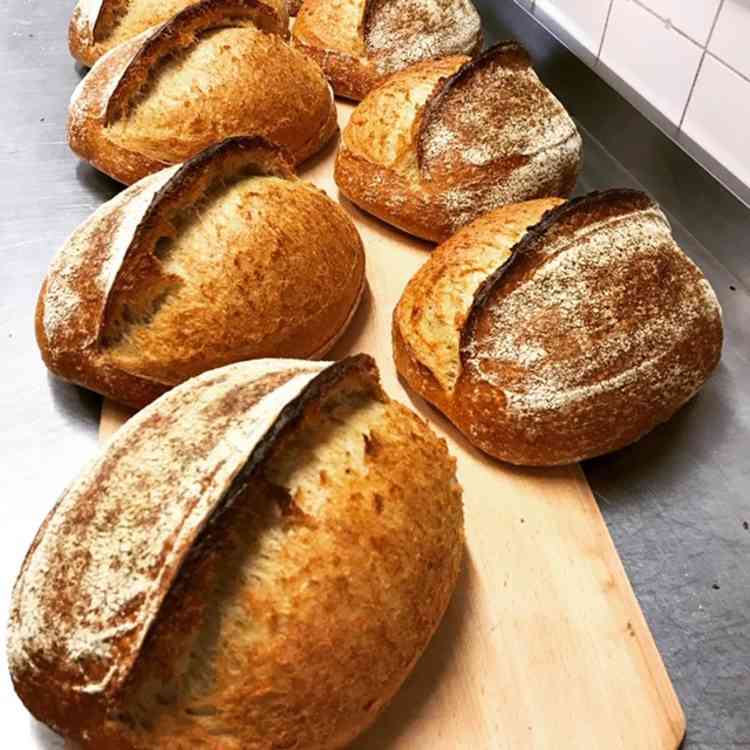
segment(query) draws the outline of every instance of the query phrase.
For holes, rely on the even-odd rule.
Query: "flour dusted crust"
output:
[[[387,398],[380,388],[374,362],[363,354],[336,364],[286,360],[244,362],[207,373],[175,389],[131,419],[62,496],[45,521],[28,552],[14,588],[8,634],[8,660],[15,689],[33,715],[85,749],[162,750],[291,747],[341,748],[371,723],[411,670],[443,615],[458,575],[464,540],[460,491],[446,447],[416,415]]]
[[[497,209],[464,228],[437,250],[409,284],[395,312],[393,327],[394,353],[398,369],[409,385],[444,412],[473,444],[492,455],[512,463],[545,465],[570,463],[613,451],[633,442],[668,418],[696,393],[719,362],[722,343],[721,312],[715,294],[701,272],[674,243],[666,216],[650,198],[636,191],[614,190],[578,198],[547,212],[543,201]]]
[[[306,0],[298,14],[292,33],[294,44],[320,64],[337,95],[359,100],[390,75],[418,62],[459,54],[474,55],[482,49],[481,18],[470,0]]]
[[[296,164],[317,152],[338,130],[333,95],[318,66],[285,43],[276,31],[279,17],[273,7],[258,0],[204,0],[193,4],[167,22],[117,46],[100,59],[76,89],[71,100],[68,123],[68,143],[77,154],[117,180],[129,184],[168,165],[181,162],[216,142],[236,135],[260,135],[287,150]]]
[[[79,0],[73,12],[69,27],[69,45],[71,53],[82,65],[91,66],[102,56],[121,43],[128,41],[150,28],[163,23],[196,2],[196,0]],[[288,36],[289,15],[286,0],[263,0],[263,4],[275,13],[275,21],[270,21],[274,31],[284,37]]]
[[[207,369],[243,359],[271,356],[322,357],[344,330],[357,307],[364,285],[364,251],[358,234],[347,214],[320,190],[295,178],[283,154],[260,138],[234,138],[213,147],[183,165],[173,166],[143,179],[105,204],[75,231],[52,262],[39,296],[36,320],[37,338],[45,363],[56,375],[138,408],[174,385]]]
[[[568,197],[575,186],[581,158],[581,138],[569,114],[535,75],[525,50],[515,43],[502,43],[474,60],[458,56],[418,64],[388,79],[361,102],[344,131],[334,177],[344,195],[365,210],[411,234],[440,242],[480,215],[502,205],[551,196]]]

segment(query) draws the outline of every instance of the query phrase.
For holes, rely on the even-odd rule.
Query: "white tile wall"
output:
[[[679,124],[702,54],[701,49],[682,35],[671,32],[665,28],[664,22],[632,0],[614,0],[600,58],[601,62],[613,71],[655,106],[675,124]]]
[[[609,0],[535,0],[535,12],[539,14],[546,14],[558,23],[566,27],[569,32],[594,55],[598,55],[609,7]]]
[[[682,132],[702,146],[747,185],[750,185],[750,89],[750,83],[714,57],[706,56],[688,107]]]
[[[725,0],[724,6],[718,20],[709,45],[709,51],[717,57],[732,66],[743,75],[750,78],[750,0]]]
[[[666,132],[677,137],[690,152],[744,195],[750,195],[750,0],[517,0],[561,38],[577,54],[628,98],[648,102],[644,109]]]
[[[700,45],[706,45],[721,0],[641,0],[643,7],[649,9],[676,29],[684,33]]]

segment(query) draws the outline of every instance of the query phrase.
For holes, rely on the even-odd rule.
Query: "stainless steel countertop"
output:
[[[576,118],[585,135],[585,167],[578,191],[621,185],[645,188],[667,209],[678,242],[701,267],[717,291],[724,310],[726,340],[721,367],[702,393],[670,422],[633,447],[587,464],[585,469],[689,719],[686,749],[750,748],[750,531],[750,446],[750,245],[750,212],[510,0],[479,0],[489,41],[515,36],[528,47],[542,76]],[[74,227],[120,187],[76,159],[64,145],[67,102],[81,75],[67,53],[67,22],[73,3],[43,3],[38,0],[5,0],[0,6],[0,89],[4,93],[0,119],[0,243],[3,265],[0,281],[0,338],[3,354],[0,381],[0,454],[3,458],[4,488],[0,526],[0,597],[3,628],[12,582],[33,535],[59,493],[95,452],[100,401],[96,396],[48,377],[39,357],[33,335],[34,301],[50,258]],[[59,740],[31,719],[15,697],[4,664],[0,664],[0,697],[5,747],[19,748],[60,748]]]

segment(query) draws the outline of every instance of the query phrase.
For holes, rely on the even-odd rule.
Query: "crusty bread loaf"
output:
[[[418,62],[457,54],[474,55],[482,48],[481,18],[470,0],[306,0],[300,10],[292,32],[294,44],[319,63],[338,95],[359,100],[390,75]]]
[[[72,149],[99,169],[127,184],[169,165],[183,161],[213,143],[234,135],[261,135],[286,149],[297,163],[317,152],[337,131],[337,118],[332,93],[318,66],[273,33],[277,20],[276,11],[258,0],[205,0],[195,3],[169,21],[117,47],[100,59],[79,85],[71,101],[67,137]]]
[[[364,253],[359,234],[347,214],[320,190],[295,178],[279,151],[260,139],[234,138],[211,148],[184,164],[169,168],[143,179],[101,207],[74,232],[53,261],[39,295],[36,319],[37,337],[45,364],[57,375],[132,406],[140,407],[174,385],[202,371],[232,362],[259,357],[320,357],[332,346],[353,315],[364,287]]]
[[[501,205],[550,196],[568,196],[574,188],[581,159],[581,139],[573,121],[548,89],[538,79],[523,48],[513,42],[493,47],[473,62],[462,56],[421,63],[391,77],[357,106],[343,134],[334,176],[343,194],[363,209],[413,235],[440,242],[478,216]]]
[[[287,360],[255,360],[209,372],[173,390],[136,416],[116,434],[105,453],[69,487],[45,521],[27,555],[14,589],[8,635],[8,660],[15,689],[33,715],[87,750],[266,750],[274,748],[341,749],[371,723],[408,675],[441,619],[457,579],[463,544],[461,493],[447,449],[422,420],[381,392],[373,360],[362,355],[334,364]]]
[[[72,56],[84,65],[91,66],[108,51],[120,44],[131,39],[152,27],[167,21],[197,0],[78,0],[69,24],[69,45]],[[276,11],[276,21],[273,25],[274,32],[288,37],[289,13],[286,0],[261,0],[264,4]]]
[[[544,214],[558,201],[539,201],[501,208],[476,220],[438,248],[409,283],[395,312],[393,327],[394,354],[398,370],[411,387],[446,414],[474,445],[494,456],[516,464],[564,464],[603,454],[630,444],[668,418],[696,393],[719,362],[722,343],[721,310],[710,284],[673,241],[667,219],[655,203],[641,192],[614,190],[575,199]]]

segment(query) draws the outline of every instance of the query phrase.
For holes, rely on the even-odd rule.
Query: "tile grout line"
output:
[[[721,64],[747,82],[750,83],[750,76],[744,73],[711,51],[707,49],[705,54]]]
[[[705,50],[706,44],[701,43],[685,32],[680,29],[672,23],[671,19],[662,16],[647,5],[641,0],[632,0],[633,3],[645,11],[665,24],[668,28],[700,48]],[[719,8],[720,9],[723,4],[723,0],[721,1]]]
[[[718,22],[719,17],[724,6],[725,0],[720,0],[718,7],[705,44],[702,49],[702,54],[695,73],[677,128],[677,137],[683,132],[683,127],[692,98],[707,54],[709,54],[708,48]]]
[[[597,66],[600,60],[607,31],[614,3],[614,0],[610,0],[600,41],[596,56],[595,67]]]

